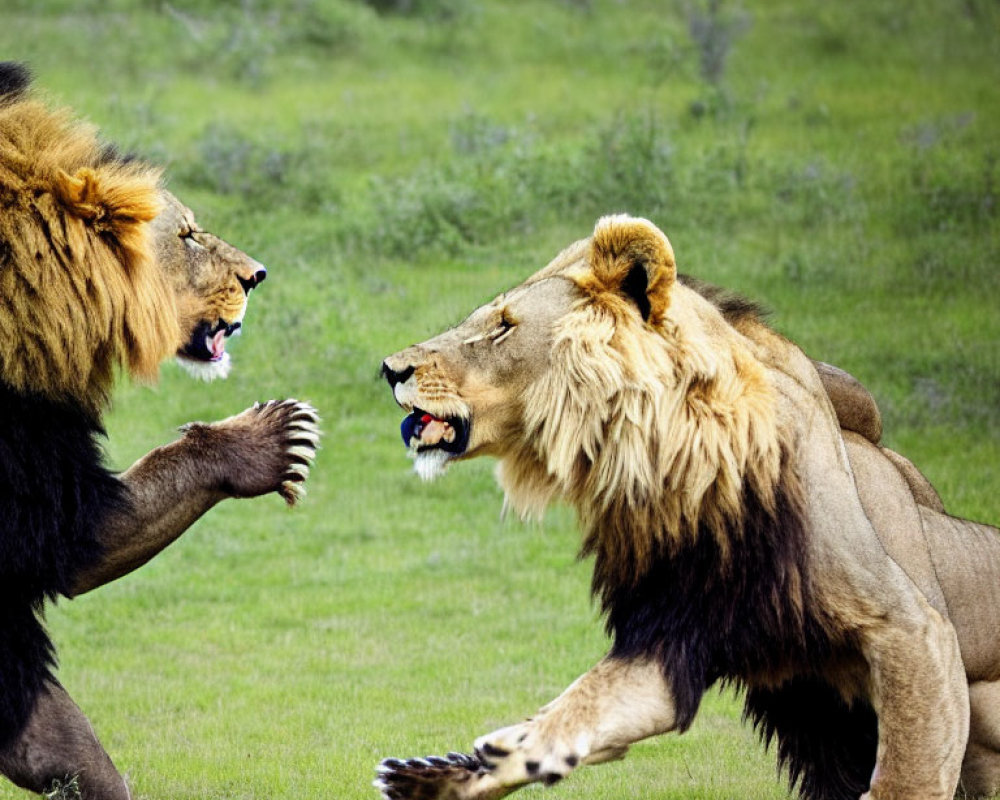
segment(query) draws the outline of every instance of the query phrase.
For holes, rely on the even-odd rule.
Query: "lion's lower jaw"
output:
[[[231,361],[228,353],[223,353],[220,359],[212,361],[201,361],[179,356],[175,359],[181,368],[192,377],[203,380],[207,382],[228,377],[231,367]]]
[[[414,453],[414,470],[423,481],[431,481],[446,473],[448,461],[452,458],[449,453],[440,449],[434,449]]]

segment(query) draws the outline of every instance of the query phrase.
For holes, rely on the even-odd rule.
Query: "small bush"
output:
[[[689,35],[696,48],[701,78],[711,85],[717,85],[721,83],[727,60],[735,40],[745,33],[750,24],[750,16],[740,8],[730,11],[723,9],[723,0],[705,0],[704,4],[689,3],[686,7]]]
[[[266,83],[274,75],[276,55],[308,47],[326,54],[352,52],[364,35],[372,29],[371,19],[375,16],[363,6],[343,0],[295,0],[285,3],[274,0],[243,0],[238,4],[220,4],[198,0],[173,0],[162,5],[162,12],[185,32],[183,62],[200,74],[213,69],[242,83],[256,87]]]
[[[467,11],[468,0],[363,0],[364,3],[382,14],[394,14],[419,17],[437,20],[454,19]]]
[[[327,170],[322,142],[305,141],[296,147],[251,138],[239,130],[223,123],[214,123],[207,126],[195,144],[195,154],[180,160],[172,173],[182,183],[223,195],[238,195],[241,202],[250,207],[265,207],[278,202],[298,208],[314,210],[322,205],[336,203],[339,199],[335,182]]]

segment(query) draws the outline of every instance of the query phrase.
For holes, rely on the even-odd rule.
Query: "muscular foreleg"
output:
[[[654,662],[617,659],[608,657],[578,679],[559,696],[527,721],[497,731],[476,740],[476,759],[464,763],[454,756],[447,759],[386,760],[382,763],[376,785],[390,800],[494,800],[532,782],[557,783],[578,766],[597,764],[623,757],[631,743],[675,728],[674,699],[660,666]]]
[[[891,620],[880,630],[872,631],[864,649],[870,665],[874,704],[879,718],[877,765],[870,790],[861,800],[951,800],[955,793],[969,731],[969,691],[954,629],[924,602],[924,619],[918,624],[896,624]]]
[[[126,504],[111,511],[100,532],[102,559],[79,573],[71,594],[81,594],[118,578],[144,564],[180,536],[194,522],[219,501],[229,497],[253,497],[277,491],[291,506],[305,492],[302,483],[307,478],[318,441],[318,418],[312,406],[292,400],[261,403],[235,416],[213,424],[193,423],[184,427],[181,439],[148,453],[120,477],[126,489]]]

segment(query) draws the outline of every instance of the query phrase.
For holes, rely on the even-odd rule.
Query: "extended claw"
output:
[[[437,756],[406,759],[386,758],[377,767],[377,777],[373,784],[380,792],[383,800],[491,800],[507,793],[488,780],[489,769],[477,755],[452,752],[443,757]]]

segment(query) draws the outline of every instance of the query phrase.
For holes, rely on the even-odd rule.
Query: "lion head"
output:
[[[162,360],[174,354],[205,377],[225,375],[229,367],[224,339],[241,328],[248,293],[267,274],[260,264],[197,226],[190,211],[160,185],[160,171],[101,143],[92,127],[74,120],[67,111],[53,110],[29,95],[29,73],[17,64],[0,64],[0,378],[15,390],[72,402],[97,413],[108,397],[116,368],[120,366],[139,379],[155,379]]]
[[[435,477],[452,462],[487,454],[499,458],[498,477],[510,506],[523,515],[538,515],[553,498],[567,499],[578,510],[588,536],[584,549],[609,555],[598,562],[624,575],[641,573],[641,566],[660,545],[674,546],[708,529],[725,552],[749,488],[765,507],[772,506],[782,470],[783,450],[776,421],[775,393],[748,341],[710,300],[677,279],[673,250],[666,236],[650,221],[621,215],[599,219],[592,237],[573,244],[528,280],[479,308],[454,329],[384,359],[382,370],[398,402],[408,413],[401,430],[422,477]],[[648,541],[629,532],[648,531]]]
[[[207,379],[227,376],[230,364],[229,355],[225,350],[226,338],[241,330],[250,291],[267,277],[265,267],[233,246],[199,226],[192,212],[167,190],[161,190],[163,208],[151,223],[156,263],[173,290],[183,342],[177,350],[178,362],[192,374]]]

